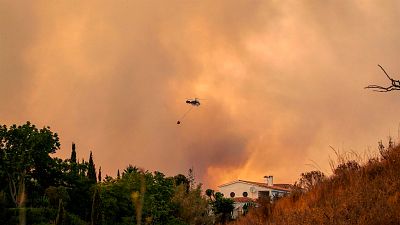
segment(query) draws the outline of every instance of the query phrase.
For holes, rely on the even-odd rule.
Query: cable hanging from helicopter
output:
[[[182,120],[187,116],[194,107],[198,107],[200,106],[200,102],[199,100],[201,99],[197,98],[192,98],[194,99],[188,99],[184,102],[186,102],[186,104],[190,105],[190,107],[177,122],[178,125],[181,124]]]

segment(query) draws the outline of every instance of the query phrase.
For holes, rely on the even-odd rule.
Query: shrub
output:
[[[333,171],[333,175],[308,191],[295,190],[288,196],[280,199],[271,205],[263,204],[259,207],[249,211],[247,215],[234,222],[234,224],[241,225],[252,225],[265,224],[278,225],[325,224],[329,225],[352,224],[364,225],[377,224],[400,224],[400,146],[394,146],[392,142],[387,149],[380,146],[381,157],[368,160],[364,165],[360,165],[357,161],[353,160],[342,161]]]

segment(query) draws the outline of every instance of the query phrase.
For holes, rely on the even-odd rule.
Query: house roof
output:
[[[254,200],[248,197],[237,197],[233,198],[234,202],[246,203],[249,202],[254,202]]]
[[[274,185],[280,187],[285,188],[290,190],[294,187],[293,186],[292,184],[276,184]]]
[[[238,182],[250,184],[261,187],[265,188],[269,188],[270,189],[283,191],[290,192],[290,189],[288,184],[275,184],[271,186],[265,183],[249,181],[241,180],[237,180],[224,184],[220,185],[217,187],[221,187],[236,183]]]

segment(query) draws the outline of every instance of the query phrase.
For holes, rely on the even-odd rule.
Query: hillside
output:
[[[343,161],[334,168],[332,176],[314,185],[307,191],[294,191],[291,195],[278,200],[275,204],[261,203],[261,206],[250,211],[247,215],[232,223],[236,225],[270,224],[277,225],[283,224],[288,225],[311,224],[315,225],[320,224],[357,224],[361,225],[368,224],[400,224],[400,145],[395,146],[390,142],[389,147],[379,146],[380,156],[371,158],[365,163],[361,165],[353,160]]]

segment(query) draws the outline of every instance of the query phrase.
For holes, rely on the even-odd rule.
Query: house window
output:
[[[247,192],[243,192],[242,196],[243,194],[243,197],[247,197],[248,195],[248,193]]]
[[[259,191],[258,194],[258,198],[269,198],[270,196],[270,192],[268,191]]]
[[[233,192],[231,192],[230,195],[230,197],[233,197],[231,198],[235,197],[235,193]]]

